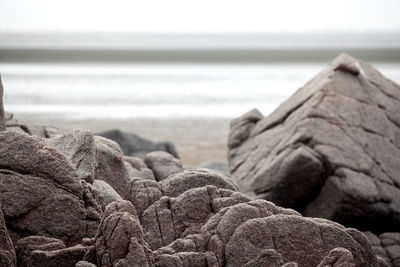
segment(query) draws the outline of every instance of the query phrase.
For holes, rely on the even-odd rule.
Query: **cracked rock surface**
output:
[[[387,79],[369,64],[342,53],[326,68],[275,110],[272,114],[265,117],[255,109],[232,121],[228,144],[230,170],[241,191],[253,197],[269,200],[278,205],[296,209],[306,216],[327,218],[355,228],[369,230],[375,232],[400,231],[400,138],[400,86]]]
[[[45,139],[13,131],[2,131],[0,135],[0,201],[9,233],[14,244],[21,238],[33,235],[40,235],[58,238],[68,245],[76,245],[83,237],[95,235],[102,213],[101,203],[98,203],[97,192],[92,190],[85,182],[80,179],[75,167],[66,156],[47,143]]]
[[[23,267],[43,266],[54,267],[65,267],[74,266],[85,254],[87,248],[80,244],[70,247],[66,247],[62,241],[58,239],[41,236],[30,236],[19,240],[16,244],[16,249],[18,256],[18,266]]]
[[[3,213],[1,207],[1,203],[0,206],[0,267],[4,267],[15,266],[16,264],[16,254],[14,249],[13,244],[8,233],[4,219]]]

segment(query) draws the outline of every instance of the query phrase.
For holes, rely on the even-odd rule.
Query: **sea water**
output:
[[[184,118],[235,118],[254,108],[258,109],[265,115],[269,114],[322,69],[325,64],[315,63],[227,64],[114,64],[101,63],[95,64],[23,63],[0,63],[0,70],[4,87],[4,104],[6,110],[15,114],[50,115],[69,120],[153,118],[167,119]],[[400,63],[373,63],[384,75],[400,84]]]

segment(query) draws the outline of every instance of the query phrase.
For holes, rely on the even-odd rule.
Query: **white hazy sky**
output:
[[[138,1],[130,0],[0,0],[0,31],[117,31],[140,32],[273,32],[358,31],[400,31],[400,0],[336,0],[332,1],[314,0],[246,0],[242,1],[228,0],[159,0],[142,0]]]

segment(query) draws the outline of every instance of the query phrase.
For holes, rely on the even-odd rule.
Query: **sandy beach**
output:
[[[227,139],[229,132],[230,119],[148,119],[138,118],[127,120],[69,120],[61,119],[54,115],[46,115],[14,114],[20,123],[39,125],[51,125],[59,128],[63,131],[74,128],[81,128],[90,130],[95,133],[112,129],[118,129],[137,134],[153,141],[162,141],[167,140],[173,142],[178,152],[183,164],[187,166],[196,166],[207,161],[227,161]]]

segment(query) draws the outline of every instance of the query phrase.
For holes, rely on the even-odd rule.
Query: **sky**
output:
[[[142,32],[290,32],[326,32],[355,31],[359,32],[374,31],[400,31],[400,21],[399,16],[400,0],[336,0],[332,1],[320,0],[246,0],[242,1],[232,0],[161,0],[157,1],[153,0],[138,1],[132,0],[0,0],[0,31],[101,31]]]

